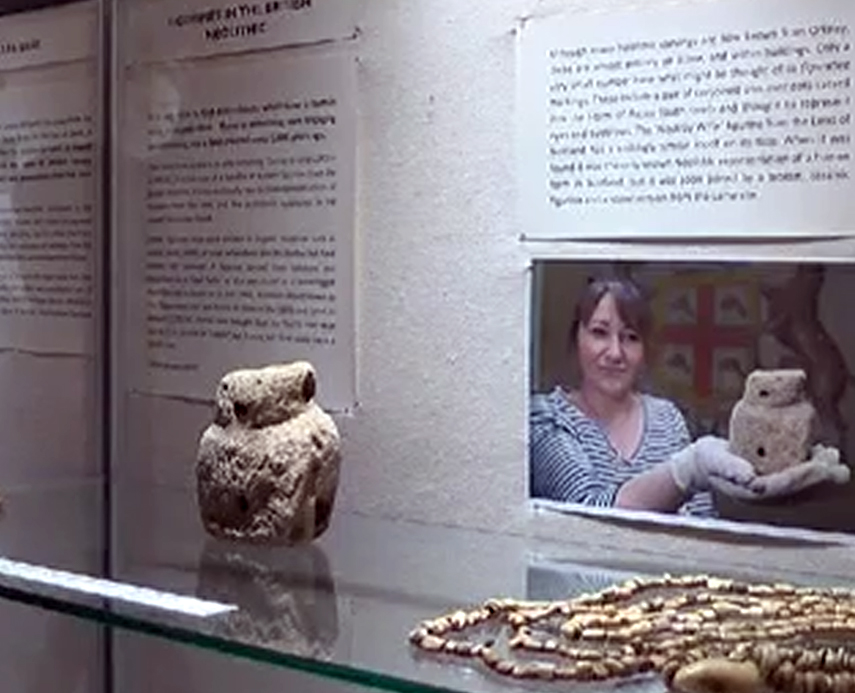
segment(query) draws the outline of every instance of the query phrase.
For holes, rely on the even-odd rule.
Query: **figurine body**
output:
[[[217,394],[215,421],[204,431],[200,441],[196,467],[199,511],[206,530],[215,537],[255,542],[294,544],[312,540],[326,530],[330,520],[338,483],[340,460],[340,438],[334,422],[314,401],[316,378],[312,366],[305,361],[290,364],[240,370],[227,374],[220,382]]]
[[[731,451],[750,462],[759,474],[766,474],[780,471],[808,461],[815,441],[818,422],[816,411],[806,394],[806,373],[801,370],[759,370],[751,373],[746,380],[743,398],[737,402],[731,413],[729,437]]]

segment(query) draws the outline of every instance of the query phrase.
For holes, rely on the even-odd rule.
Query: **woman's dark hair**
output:
[[[646,348],[650,345],[653,328],[653,317],[648,301],[638,286],[629,280],[620,278],[592,279],[582,293],[576,305],[570,330],[570,347],[574,349],[580,326],[587,324],[604,296],[611,295],[615,302],[618,314],[623,322],[638,334]]]

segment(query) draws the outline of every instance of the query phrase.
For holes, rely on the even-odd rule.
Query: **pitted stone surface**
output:
[[[295,544],[308,541],[320,535],[328,527],[337,489],[340,463],[340,439],[334,420],[315,403],[316,375],[310,363],[300,362],[233,371],[222,378],[217,391],[215,419],[200,438],[196,465],[198,506],[205,529],[215,537],[263,543]]]
[[[806,372],[799,370],[753,371],[746,380],[743,398],[737,402],[731,413],[729,436],[731,451],[752,463],[759,475],[776,472],[807,461],[816,438],[817,422],[816,410],[806,396]]]

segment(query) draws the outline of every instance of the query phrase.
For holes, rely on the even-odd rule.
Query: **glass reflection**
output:
[[[272,549],[232,544],[211,539],[206,542],[199,560],[198,583],[196,593],[198,597],[238,605],[238,609],[219,622],[214,631],[221,636],[317,659],[331,659],[339,634],[339,618],[335,584],[326,553],[316,545]]]

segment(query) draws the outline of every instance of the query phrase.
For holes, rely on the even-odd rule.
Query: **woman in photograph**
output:
[[[745,488],[755,477],[751,464],[727,451],[727,441],[709,435],[692,443],[686,423],[675,403],[640,391],[638,386],[650,352],[652,312],[637,286],[622,278],[589,282],[576,307],[571,329],[571,348],[578,362],[580,381],[575,389],[555,388],[551,393],[534,396],[530,416],[530,480],[532,497],[589,505],[635,510],[677,512],[709,517],[716,515],[710,492],[712,476]]]

